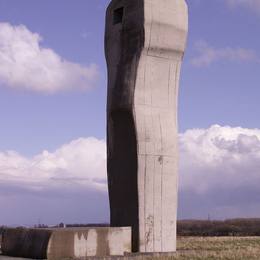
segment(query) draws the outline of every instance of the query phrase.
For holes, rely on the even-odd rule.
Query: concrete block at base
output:
[[[29,229],[19,228],[13,229],[9,229],[5,229],[2,235],[1,250],[3,255],[11,256],[16,257],[25,257],[39,259],[47,259],[47,252],[49,240],[51,236],[51,230]]]
[[[75,228],[53,229],[6,229],[3,234],[2,245],[2,251],[3,255],[36,259],[46,259],[55,260],[67,258],[81,258],[90,257],[119,256],[131,252],[131,227],[120,227],[116,228],[106,227],[89,228]]]

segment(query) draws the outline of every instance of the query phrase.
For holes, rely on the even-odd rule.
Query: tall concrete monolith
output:
[[[107,10],[105,41],[105,49],[108,71],[107,127],[108,167],[108,175],[111,221],[111,226],[131,226],[133,234],[133,251],[148,252],[172,252],[176,250],[176,225],[177,203],[178,171],[177,124],[178,89],[179,85],[180,70],[186,43],[188,24],[188,14],[185,0],[112,0]]]

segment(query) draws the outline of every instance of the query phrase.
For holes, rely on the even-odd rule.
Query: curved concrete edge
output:
[[[77,259],[89,257],[121,256],[127,253],[131,253],[131,227],[121,227],[115,228],[107,227],[74,228],[54,229],[26,229],[22,228],[12,229],[6,229],[3,234],[2,245],[2,251],[3,255],[16,257],[36,259],[49,259],[53,260],[64,259]]]
[[[2,254],[8,256],[27,258],[40,259],[47,259],[47,250],[49,241],[52,231],[45,229],[36,229],[14,228],[6,228],[3,233],[1,247]]]

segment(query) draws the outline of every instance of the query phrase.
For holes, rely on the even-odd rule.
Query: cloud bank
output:
[[[43,39],[39,34],[31,32],[25,25],[14,26],[8,23],[0,23],[0,83],[13,88],[23,90],[27,90],[51,94],[61,91],[80,89],[84,90],[92,87],[95,83],[98,77],[98,70],[96,65],[92,64],[88,66],[84,66],[79,64],[68,61],[60,56],[52,49],[41,46]]]
[[[180,165],[180,208],[180,215],[184,217],[206,218],[209,213],[213,218],[236,217],[242,216],[247,217],[255,217],[260,215],[259,201],[260,195],[259,185],[260,181],[260,129],[252,129],[224,127],[215,125],[207,129],[197,129],[189,130],[180,135],[180,152],[181,156]]]
[[[196,56],[191,60],[191,64],[196,67],[201,67],[208,66],[215,62],[221,61],[238,62],[259,62],[260,60],[257,54],[254,50],[241,48],[230,48],[232,47],[217,48],[210,46],[207,42],[203,41],[200,41],[195,44],[195,49],[197,52],[197,56]]]
[[[80,138],[62,146],[53,152],[44,151],[30,159],[13,151],[0,152],[0,204],[5,206],[4,216],[0,213],[0,223],[11,221],[9,216],[13,216],[11,223],[18,222],[23,218],[27,220],[40,215],[44,220],[44,216],[49,216],[50,222],[60,216],[68,222],[75,221],[89,222],[102,219],[108,221],[108,209],[106,177],[106,146],[105,141],[94,138]],[[214,125],[206,129],[191,129],[179,135],[180,162],[179,207],[179,218],[207,218],[209,213],[212,218],[245,217],[255,217],[260,216],[260,209],[259,205],[260,195],[260,129],[251,129]],[[12,213],[22,206],[23,209],[16,214]]]
[[[215,125],[207,129],[199,129],[189,130],[180,135],[180,148],[182,159],[181,158],[182,189],[188,189],[201,194],[205,194],[210,191],[213,187],[230,188],[230,189],[243,186],[249,183],[252,187],[257,185],[259,189],[260,177],[260,129],[251,129],[224,127]]]
[[[28,191],[38,193],[42,193],[54,190],[57,192],[68,189],[72,192],[81,190],[80,188],[94,190],[100,192],[106,191],[106,146],[104,141],[93,138],[80,138],[62,146],[54,152],[43,151],[43,152],[31,158],[23,156],[14,151],[0,152],[0,185],[14,187],[18,187],[25,192]]]

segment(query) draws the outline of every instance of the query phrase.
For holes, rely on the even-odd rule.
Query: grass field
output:
[[[254,259],[260,259],[260,237],[207,237],[203,238],[199,237],[179,237],[177,246],[178,250],[176,257],[172,257],[167,259],[239,259],[243,260]]]

